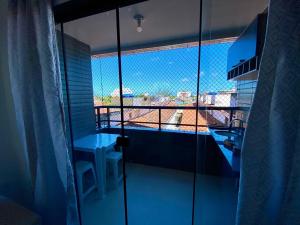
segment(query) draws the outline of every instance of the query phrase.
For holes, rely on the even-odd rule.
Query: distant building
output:
[[[132,106],[133,104],[133,97],[134,99],[133,91],[129,88],[125,88],[125,87],[122,89],[123,103],[126,106]],[[116,89],[111,93],[112,99],[112,105],[120,105],[120,89]]]
[[[200,103],[202,103],[206,105],[218,106],[227,107],[234,107],[236,106],[237,98],[237,94],[236,89],[231,89],[233,90],[229,90],[214,92],[209,92],[205,93],[200,96]]]
[[[237,94],[236,89],[231,89],[233,90],[223,91],[219,91],[215,96],[215,100],[214,104],[215,106],[230,107],[234,107],[236,106],[237,98]]]
[[[170,101],[170,97],[166,96],[162,96],[158,97],[158,102],[161,103],[162,103]]]
[[[154,106],[164,105],[169,103],[170,101],[170,97],[166,96],[152,96],[151,99],[151,105]]]
[[[214,105],[215,103],[215,96],[218,94],[215,92],[206,92],[208,93],[204,93],[200,98],[200,100],[203,104],[208,105]]]
[[[193,100],[191,99],[192,93],[189,91],[179,91],[181,92],[177,92],[177,98],[182,101],[185,102]]]
[[[129,88],[124,88],[122,89],[123,95],[124,98],[128,97],[130,97],[128,98],[133,97],[133,91]],[[120,97],[120,89],[115,89],[111,94],[112,97]]]
[[[143,97],[134,97],[133,100],[133,105],[136,106],[147,106],[151,105],[151,101],[150,97],[145,96]]]
[[[237,98],[237,94],[236,89],[231,89],[233,90],[228,90],[215,92],[211,92],[205,93],[200,97],[200,101],[206,105],[208,105],[220,107],[234,107],[236,106]],[[206,111],[216,120],[218,121],[222,124],[228,124],[230,120],[230,112],[227,110],[210,110]]]

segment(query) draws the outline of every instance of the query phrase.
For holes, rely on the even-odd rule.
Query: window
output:
[[[197,95],[198,49],[197,43],[189,43],[172,46],[135,51],[136,52],[125,52],[122,56],[123,94],[123,99],[125,107],[124,112],[125,126],[140,127],[158,128],[165,129],[188,131],[195,131],[194,127],[196,120],[195,110]],[[227,41],[222,41],[206,42],[201,45],[201,64],[200,81],[199,106],[232,107],[237,106],[237,96],[236,81],[227,80],[227,55],[229,47],[232,45],[233,39]],[[92,57],[92,69],[94,93],[94,105],[101,107],[100,111],[101,126],[118,126],[120,123],[120,99],[118,73],[118,61],[116,55],[96,55]],[[205,111],[199,111],[199,131],[206,131],[208,125],[227,125],[230,117],[230,112],[222,110],[207,110]]]

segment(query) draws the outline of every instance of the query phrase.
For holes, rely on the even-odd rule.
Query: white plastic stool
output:
[[[116,188],[120,182],[123,178],[123,174],[122,170],[123,166],[122,165],[122,153],[120,152],[112,151],[106,154],[107,168],[107,172],[108,188]]]
[[[97,182],[94,167],[92,162],[84,161],[77,161],[76,164],[76,171],[79,196],[80,202],[83,202],[86,196],[91,193],[94,189],[97,189]]]

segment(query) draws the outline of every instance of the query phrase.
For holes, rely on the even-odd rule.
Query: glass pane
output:
[[[128,221],[130,225],[148,224],[153,225],[169,224],[176,225],[188,225],[192,224],[194,154],[195,148],[195,109],[193,109],[196,97],[198,57],[199,11],[199,1],[189,1],[189,5],[185,0],[153,0],[122,8],[120,14],[123,86],[124,90],[123,96],[128,108],[125,107],[129,122],[125,124],[126,133],[129,137],[131,143],[126,152],[126,165],[128,204]]]
[[[78,194],[80,201],[80,208],[83,225],[95,225],[99,224],[112,225],[120,225],[125,224],[125,218],[123,184],[123,173],[122,169],[123,155],[121,151],[115,147],[116,139],[120,132],[118,128],[113,135],[107,128],[120,125],[120,108],[115,108],[111,109],[104,107],[108,105],[120,105],[119,98],[114,99],[103,93],[109,93],[113,92],[113,88],[118,88],[119,81],[118,74],[118,61],[116,60],[115,53],[117,48],[116,25],[116,15],[115,11],[106,12],[72,21],[64,24],[64,36],[68,78],[69,83],[71,120],[72,130],[74,141],[74,147],[73,156],[75,160],[75,165],[78,190]],[[109,77],[108,84],[106,79],[107,75]],[[105,59],[102,57],[105,52]],[[109,73],[106,72],[109,67]]]
[[[219,1],[203,0],[202,36],[201,53],[201,65],[200,82],[199,105],[207,107],[199,111],[199,124],[203,124],[203,120],[207,125],[207,132],[205,136],[200,131],[198,137],[195,200],[194,225],[230,225],[235,224],[235,220],[237,204],[240,166],[240,151],[243,139],[243,135],[246,125],[248,112],[249,108],[240,109],[235,107],[247,107],[251,106],[256,84],[257,77],[247,77],[243,76],[234,78],[231,72],[245,63],[248,59],[243,57],[236,61],[237,56],[232,53],[234,48],[243,55],[251,55],[251,45],[252,41],[248,39],[243,43],[244,48],[236,42],[243,31],[255,18],[259,13],[263,12],[267,5],[267,1]],[[246,43],[250,43],[250,46],[245,46]],[[245,74],[250,70],[244,70]],[[248,60],[255,56],[252,55]]]

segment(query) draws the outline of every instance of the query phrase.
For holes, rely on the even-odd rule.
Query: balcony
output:
[[[183,118],[172,124],[172,119],[178,110],[188,112],[188,116],[196,113],[196,106],[124,106],[124,116],[125,134],[130,140],[130,145],[123,150],[125,159],[128,217],[130,223],[138,225],[141,218],[145,217],[150,212],[157,216],[149,217],[149,224],[158,224],[172,216],[172,224],[186,224],[192,208],[193,196],[192,197],[194,173],[196,169],[196,184],[199,194],[195,200],[197,205],[207,216],[200,219],[203,223],[208,224],[212,223],[211,210],[221,215],[222,221],[229,224],[234,220],[237,197],[237,191],[236,180],[239,176],[238,172],[232,170],[231,166],[220,149],[217,142],[210,134],[210,128],[230,129],[229,121],[237,117],[239,112],[248,109],[241,107],[224,107],[202,106],[198,108],[198,117],[212,118],[208,120],[198,119],[198,136],[195,136],[195,120],[188,123],[183,123]],[[93,224],[99,217],[105,224],[123,224],[123,217],[124,205],[119,203],[123,201],[123,181],[117,187],[107,191],[105,198],[98,200],[95,193],[89,196],[82,208],[82,213],[85,224]],[[120,106],[95,106],[95,125],[99,134],[114,134],[121,135]],[[77,157],[84,159],[90,159],[85,155],[79,153]],[[226,120],[222,117],[216,119],[217,115],[223,115],[226,111]],[[164,204],[157,203],[163,199],[167,199]],[[177,215],[173,215],[175,211],[181,211]],[[113,211],[115,216],[111,216],[110,211]],[[133,110],[140,110],[138,114]],[[206,205],[209,201],[210,208]],[[153,115],[158,116],[153,119]]]
[[[210,128],[230,129],[229,121],[237,117],[238,113],[247,109],[240,107],[199,107],[199,116],[204,115],[215,119],[199,120],[197,137],[195,134],[195,124],[185,123],[181,119],[176,123],[169,122],[178,110],[191,112],[196,115],[196,107],[172,106],[124,106],[124,116],[125,134],[130,140],[129,146],[124,149],[125,157],[128,220],[133,224],[138,225],[141,219],[147,216],[150,211],[154,216],[148,219],[149,224],[161,224],[161,221],[168,221],[171,216],[174,224],[188,224],[187,219],[192,209],[193,195],[192,197],[194,173],[196,169],[196,185],[198,189],[198,194],[195,200],[197,206],[206,216],[200,219],[201,223],[210,224],[217,222],[228,224],[235,220],[235,212],[237,197],[237,191],[236,180],[239,176],[238,172],[232,170],[231,166],[220,149],[217,142],[210,134]],[[101,217],[101,221],[107,224],[123,224],[123,214],[124,208],[120,201],[123,197],[123,182],[115,189],[109,190],[104,199],[96,200],[94,195],[89,196],[82,209],[83,220],[92,225],[94,221]],[[120,112],[120,106],[95,106],[95,110],[97,133],[120,134],[121,130]],[[225,113],[221,112],[227,112],[228,120],[214,118]],[[211,216],[212,210],[219,215],[221,219],[217,221]],[[157,202],[165,199],[164,205]],[[140,114],[134,114],[134,110],[139,110]],[[157,115],[156,119],[146,115]],[[114,218],[109,214],[114,211]],[[145,117],[152,120],[144,121]],[[130,113],[136,117],[129,117]],[[166,129],[171,127],[177,129]],[[181,212],[174,215],[177,211]]]
[[[130,139],[130,146],[127,150],[126,157],[126,161],[148,165],[193,172],[194,168],[194,152],[197,145],[195,134],[196,128],[196,120],[190,117],[192,113],[196,118],[196,106],[124,106],[124,119],[125,133]],[[201,172],[212,175],[229,176],[234,175],[212,136],[210,134],[210,129],[230,129],[230,122],[241,113],[249,109],[245,107],[223,107],[203,106],[198,108],[198,122],[197,126],[198,138],[198,147],[205,143],[209,146],[209,153],[203,152],[206,156],[212,155],[207,164],[205,169]],[[120,134],[121,123],[120,118],[120,106],[95,106],[96,118],[96,128],[99,133],[105,133]],[[172,118],[177,115],[178,110],[183,111],[180,119],[173,124]],[[185,115],[189,116],[189,123],[184,123]],[[134,110],[138,110],[139,114],[135,113],[135,117],[128,116],[134,114]],[[171,154],[173,159],[168,158]],[[153,115],[158,116],[153,119]]]
[[[121,151],[123,155],[123,180],[113,189],[108,188],[103,198],[97,198],[97,192],[90,196],[80,207],[84,225],[93,225],[97,222],[108,225],[125,225],[124,213],[131,225],[159,225],[163,224],[188,225],[192,223],[192,212],[195,211],[194,224],[214,225],[219,224],[234,224],[237,198],[237,183],[239,176],[238,167],[231,162],[233,153],[227,149],[223,149],[223,139],[217,139],[211,130],[218,129],[230,130],[234,119],[246,120],[256,86],[256,81],[228,81],[226,68],[227,52],[232,43],[257,13],[257,8],[234,11],[228,10],[225,21],[215,20],[215,16],[207,18],[202,31],[198,30],[199,1],[192,1],[189,5],[184,1],[148,1],[132,7],[120,8],[120,43],[116,43],[116,10],[64,23],[64,34],[59,36],[64,38],[67,62],[67,70],[69,79],[70,109],[74,140],[93,134],[116,134],[115,138],[122,133],[121,125],[125,128],[124,133],[129,139],[129,146],[121,148],[117,147],[113,151]],[[141,23],[144,31],[136,33],[136,13],[143,14],[146,20]],[[96,162],[92,155],[75,152],[75,159]],[[243,18],[245,10],[251,14],[237,25],[238,12]],[[204,3],[204,12],[213,13],[209,1]],[[122,125],[120,100],[121,94],[124,101],[123,114],[124,118]],[[199,69],[199,48],[201,53],[200,62],[203,66]],[[228,6],[220,2],[220,9]],[[204,39],[199,43],[199,32]],[[247,4],[238,6],[242,9]],[[121,86],[125,92],[120,93]],[[219,11],[213,11],[216,16]]]

